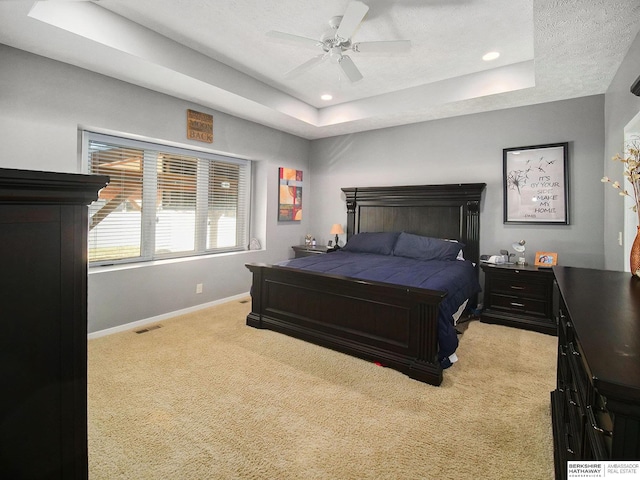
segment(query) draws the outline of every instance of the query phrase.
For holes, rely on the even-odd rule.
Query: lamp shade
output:
[[[512,244],[512,248],[517,252],[519,253],[523,253],[525,250],[525,240],[520,240],[519,242],[515,242]]]
[[[344,232],[341,224],[333,224],[332,228],[331,229],[330,234],[336,234],[334,235],[344,234]]]

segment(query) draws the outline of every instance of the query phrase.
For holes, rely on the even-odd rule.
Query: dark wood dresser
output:
[[[4,478],[86,479],[88,475],[87,434],[87,254],[88,204],[97,198],[97,192],[108,182],[108,177],[0,169],[0,256],[2,271],[0,278],[1,303],[0,366],[0,382],[3,392],[0,396],[0,475]]]
[[[483,264],[480,265],[485,275],[484,286],[484,308],[481,315],[481,322],[499,324],[536,331],[543,333],[555,335],[557,330],[554,311],[554,277],[551,269],[543,269],[533,266]]]
[[[568,267],[553,267],[559,291],[557,388],[551,394],[555,466],[557,479],[567,478],[567,461],[593,460],[640,460],[640,278],[633,278],[630,273]]]

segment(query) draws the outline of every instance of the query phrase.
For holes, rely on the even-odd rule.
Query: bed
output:
[[[382,281],[366,274],[332,268],[325,272],[307,268],[297,268],[292,261],[280,265],[246,264],[253,277],[251,292],[252,300],[251,311],[247,317],[247,325],[272,330],[368,360],[397,370],[417,380],[434,385],[441,385],[449,347],[440,346],[443,331],[442,312],[444,305],[450,310],[447,291]],[[479,257],[480,204],[485,183],[471,184],[343,188],[347,211],[347,246],[344,251],[320,255],[330,262],[337,262],[339,257],[368,253],[350,251],[354,240],[366,234],[397,235],[395,241],[403,234],[459,242],[464,245],[462,251],[465,261],[457,261],[471,268],[477,282]],[[477,304],[477,297],[474,293],[469,299],[469,305]],[[448,327],[453,328],[450,317]]]

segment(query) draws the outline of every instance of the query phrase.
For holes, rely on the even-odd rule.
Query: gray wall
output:
[[[81,172],[78,148],[78,130],[84,127],[115,133],[119,132],[256,160],[253,233],[267,250],[238,253],[222,256],[206,256],[188,260],[155,262],[132,267],[92,269],[89,275],[89,331],[92,332],[204,304],[250,291],[251,276],[243,264],[254,261],[273,262],[288,258],[291,252],[290,244],[302,242],[308,228],[306,219],[296,224],[277,224],[277,171],[280,166],[301,169],[308,173],[308,141],[288,134],[168,96],[5,46],[0,44],[0,167],[65,172]],[[186,111],[190,108],[210,113],[214,116],[214,143],[210,145],[186,140]],[[303,206],[313,192],[308,183],[304,191]],[[196,295],[196,283],[203,283],[203,293]]]
[[[604,264],[603,245],[602,163],[604,139],[604,95],[569,100],[446,119],[313,141],[311,145],[310,165],[313,191],[317,193],[311,200],[312,230],[325,239],[333,222],[346,223],[346,211],[340,187],[483,182],[487,184],[481,212],[481,253],[496,253],[520,239],[526,239],[526,260],[532,262],[535,251],[555,251],[562,265],[602,268]],[[503,225],[502,148],[565,142],[569,143],[570,214],[571,224],[567,226],[519,225]]]
[[[624,60],[612,81],[605,95],[605,113],[604,174],[624,184],[622,163],[612,162],[611,158],[618,153],[622,153],[624,148],[624,128],[640,111],[640,97],[630,94],[630,87],[640,74],[640,33],[631,46]],[[605,268],[612,270],[622,270],[628,267],[623,249],[618,243],[618,232],[623,231],[624,211],[622,199],[609,188],[605,188],[602,193],[605,207],[604,240]]]
[[[465,182],[484,182],[488,184],[482,208],[481,247],[483,253],[495,252],[522,238],[527,239],[527,261],[535,250],[557,251],[560,264],[622,270],[623,262],[622,248],[617,245],[617,232],[622,230],[623,207],[617,196],[607,195],[599,180],[603,173],[622,181],[622,172],[614,169],[610,157],[623,148],[623,128],[640,110],[640,99],[629,94],[628,88],[640,72],[640,41],[637,37],[605,96],[601,95],[415,124],[319,140],[308,141],[219,112],[54,61],[0,45],[0,167],[69,172],[79,172],[78,129],[86,126],[107,132],[129,134],[203,148],[203,144],[184,139],[186,109],[192,108],[214,114],[214,143],[209,150],[256,160],[254,231],[265,250],[175,262],[162,262],[127,268],[94,270],[89,275],[89,328],[91,332],[176,311],[246,292],[251,279],[243,264],[250,261],[273,262],[291,256],[290,245],[301,243],[306,233],[312,233],[321,244],[334,237],[329,234],[332,223],[346,223],[346,212],[340,187]],[[502,148],[569,141],[570,208],[571,226],[515,226],[502,224]],[[280,165],[305,170],[304,219],[300,224],[277,224],[277,169]],[[204,293],[196,296],[195,283],[204,283]]]

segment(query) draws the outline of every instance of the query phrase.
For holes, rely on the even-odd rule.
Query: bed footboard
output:
[[[438,347],[437,317],[439,304],[445,296],[445,292],[405,287],[338,276],[322,274],[263,264],[246,264],[253,275],[251,312],[247,317],[247,326],[269,329],[367,360],[376,362],[404,373],[414,379],[438,386],[442,381],[442,369],[437,359]]]

